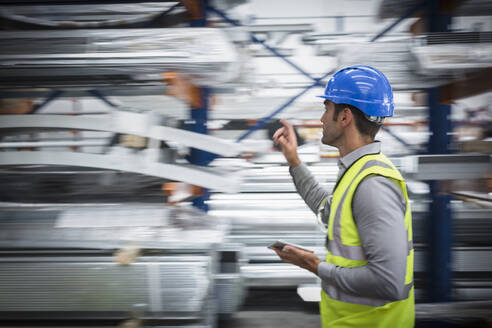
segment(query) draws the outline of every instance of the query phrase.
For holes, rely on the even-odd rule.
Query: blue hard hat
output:
[[[393,116],[394,106],[392,89],[389,82],[383,73],[373,67],[362,65],[356,65],[344,68],[335,73],[328,82],[323,95],[317,96],[331,101],[336,104],[347,104],[355,106],[368,116],[379,117],[386,117]]]

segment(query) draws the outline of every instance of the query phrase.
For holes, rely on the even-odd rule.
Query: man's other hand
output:
[[[316,255],[310,252],[302,250],[293,246],[285,245],[282,250],[274,249],[274,250],[284,263],[288,263],[293,264],[309,271],[317,275],[318,271],[318,266],[321,261]]]

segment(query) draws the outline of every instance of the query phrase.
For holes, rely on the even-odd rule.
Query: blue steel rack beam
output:
[[[289,65],[302,74],[315,82],[319,82],[320,79],[315,78],[305,71],[300,67],[281,54],[275,49],[266,44],[265,42],[257,38],[252,34],[250,34],[252,41],[261,44],[275,55],[283,60]],[[232,25],[237,27],[242,26],[236,22],[228,17],[223,12],[212,7],[207,7],[207,10],[216,14],[220,17],[225,21]]]
[[[99,90],[94,89],[86,91],[89,93],[89,94],[99,99],[105,103],[109,106],[114,108],[119,107],[117,106],[119,105],[115,104],[105,97]]]
[[[29,114],[33,114],[35,113],[47,105],[52,101],[54,100],[63,94],[64,92],[60,90],[54,90],[44,101],[40,103],[35,105],[32,110]]]
[[[451,300],[452,288],[452,272],[451,268],[452,264],[451,252],[452,242],[452,214],[450,206],[451,196],[442,193],[438,181],[429,181],[431,201],[428,224],[429,250],[428,264],[429,272],[428,278],[429,280],[428,295],[431,302],[445,302]],[[428,90],[429,115],[429,129],[431,133],[428,146],[428,152],[431,154],[447,154],[451,152],[450,147],[452,126],[451,121],[451,106],[441,104],[439,100],[440,88],[433,88]],[[430,0],[428,3],[428,24],[427,28],[429,32],[443,32],[447,31],[451,21],[451,16],[446,14],[442,14],[443,9],[439,0]]]
[[[267,116],[261,119],[256,125],[251,128],[237,139],[237,142],[239,142],[246,138],[250,135],[255,131],[262,128],[266,124],[274,117],[281,112],[290,105],[298,98],[314,87],[321,85],[319,81],[325,78],[333,72],[328,72],[322,76],[319,80],[312,84],[290,99],[276,110]]]
[[[315,78],[281,54],[275,49],[269,46],[263,41],[259,40],[255,36],[251,34],[251,39],[255,42],[261,44],[275,55],[283,60],[292,67],[315,82],[302,91],[298,94],[294,96],[270,114],[262,119],[253,127],[239,137],[237,141],[241,141],[251,135],[255,131],[262,128],[266,124],[274,117],[281,112],[291,104],[298,98],[307,92],[307,91],[316,86],[322,86],[320,81],[329,75],[330,73],[325,74],[320,78]],[[425,2],[422,2],[410,10],[388,27],[386,28],[371,40],[371,43],[382,36],[406,18],[414,14],[414,13],[425,6]],[[221,17],[224,20],[234,26],[239,26],[241,25],[228,17],[223,12],[211,7],[206,8]],[[413,147],[407,143],[401,138],[388,129],[384,129],[392,136],[406,147],[413,149]]]
[[[210,90],[207,88],[199,88],[200,96],[200,108],[190,108],[190,116],[192,123],[188,125],[188,129],[191,131],[204,134],[208,134],[207,124],[208,114],[209,98]],[[216,157],[215,155],[199,149],[191,148],[189,156],[187,158],[190,163],[202,166],[205,166]],[[200,5],[200,9],[201,19],[195,19],[190,21],[190,27],[206,27],[207,23],[207,17],[206,17],[208,5],[208,0],[199,1]],[[192,202],[193,206],[205,212],[209,211],[206,202],[210,196],[208,189],[203,189],[203,194],[200,196],[193,199]]]
[[[277,109],[267,116],[261,119],[256,125],[251,128],[237,139],[238,143],[249,136],[255,131],[259,130],[266,124],[274,117],[285,109],[290,105],[298,98],[314,87],[318,86],[322,86],[321,81],[332,73],[331,71],[325,74],[320,78],[316,78],[312,76],[297,65],[282,55],[275,49],[266,44],[265,42],[260,40],[252,34],[250,34],[252,41],[261,44],[276,56],[280,58],[296,70],[313,81],[314,83],[304,89],[299,93],[291,98]],[[223,12],[212,7],[207,7],[207,10],[216,14],[220,17],[225,21],[234,26],[242,26],[236,22],[228,17]]]
[[[431,202],[429,212],[429,217],[427,230],[429,239],[428,270],[428,297],[431,302],[443,302],[451,300],[452,284],[451,276],[452,216],[450,205],[451,196],[442,194],[438,181],[428,181],[430,189]],[[429,118],[429,129],[431,133],[428,144],[428,154],[445,154],[450,153],[450,134],[452,130],[450,105],[444,105],[440,103],[440,88],[430,88],[428,92]],[[437,0],[427,0],[420,3],[406,12],[403,16],[372,38],[371,42],[376,41],[402,21],[421,9],[427,8],[427,31],[432,32],[446,32],[451,21],[451,16],[442,14],[441,2]]]

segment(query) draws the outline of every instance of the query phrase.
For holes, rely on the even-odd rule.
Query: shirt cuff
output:
[[[291,167],[289,167],[289,172],[293,178],[297,179],[301,179],[305,177],[310,176],[310,172],[306,165],[305,164],[301,162],[302,163],[293,168]]]
[[[318,270],[317,274],[324,282],[331,283],[333,279],[332,274],[333,276],[333,271],[335,267],[335,265],[331,263],[325,262],[321,262],[318,266]]]

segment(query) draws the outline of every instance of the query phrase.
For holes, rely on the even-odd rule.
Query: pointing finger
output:
[[[294,130],[293,125],[289,123],[289,122],[284,119],[281,119],[280,122],[285,128],[287,130],[290,132]]]

